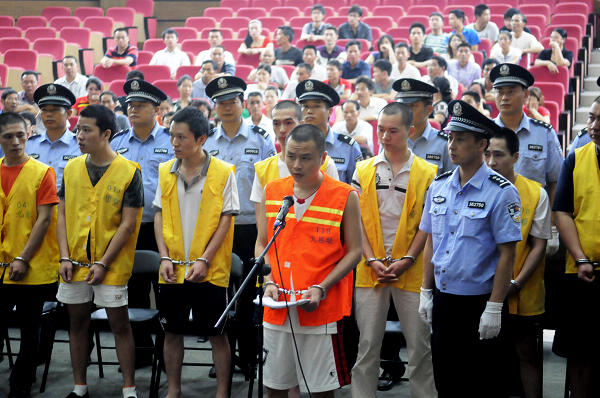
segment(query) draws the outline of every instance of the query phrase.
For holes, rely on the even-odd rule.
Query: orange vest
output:
[[[296,220],[293,206],[286,217],[287,224],[276,240],[278,260],[273,245],[268,253],[272,271],[272,280],[281,287],[289,289],[290,274],[293,270],[294,290],[303,290],[312,285],[321,283],[347,253],[342,241],[341,221],[348,197],[353,188],[324,174],[324,179],[314,198],[300,221]],[[301,326],[318,326],[337,321],[350,314],[352,302],[353,273],[351,272],[329,290],[326,299],[321,301],[316,311],[307,312],[298,306],[298,316]],[[265,196],[268,238],[273,237],[273,225],[284,196],[293,194],[294,181],[292,176],[274,181],[266,185]],[[287,315],[287,309],[273,310],[265,307],[263,321],[273,324],[283,325]],[[279,299],[284,300],[283,294]]]

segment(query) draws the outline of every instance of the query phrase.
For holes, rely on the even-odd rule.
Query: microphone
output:
[[[285,218],[288,212],[289,212],[289,208],[294,205],[294,201],[293,197],[288,195],[283,198],[283,203],[276,217],[273,228],[274,230],[278,227],[283,223],[285,222]]]

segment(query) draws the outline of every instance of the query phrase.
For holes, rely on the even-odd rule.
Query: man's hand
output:
[[[268,284],[264,289],[263,299],[271,297],[274,301],[278,301],[279,297],[279,293],[278,288],[277,286],[273,284]]]
[[[373,270],[377,276],[378,277],[378,281],[385,279],[387,276],[386,272],[387,268],[382,262],[378,260],[373,260],[375,261],[372,261],[368,264]]]
[[[421,288],[420,291],[419,314],[425,323],[431,326],[432,320],[433,298],[433,289],[427,289]]]
[[[320,289],[315,287],[312,287],[303,294],[301,298],[311,300],[307,303],[302,305],[303,309],[308,312],[311,312],[317,309],[322,297],[322,293]]]
[[[208,266],[204,260],[196,260],[189,270],[186,276],[186,280],[196,283],[203,281],[206,277],[208,272]]]
[[[177,282],[177,277],[174,271],[174,267],[173,262],[167,259],[163,259],[162,261],[161,259],[160,269],[160,273],[165,282],[169,283],[173,283]]]
[[[593,282],[595,278],[593,266],[591,263],[584,263],[586,264],[582,264],[578,265],[577,269],[578,273],[578,278],[583,281],[589,283]]]
[[[9,270],[9,279],[12,281],[18,281],[22,280],[25,276],[27,271],[27,264],[21,260],[16,259],[11,262]]]
[[[107,68],[111,67],[113,64],[113,60],[110,58],[106,57],[102,59],[101,62],[102,67]]]
[[[385,272],[384,278],[379,278],[377,282],[384,283],[392,283],[397,281],[399,276],[409,268],[413,263],[410,258],[405,258],[394,262],[388,266]]]
[[[72,279],[73,269],[73,264],[69,261],[62,260],[60,263],[59,273],[64,282],[69,283],[70,283]]]
[[[558,74],[558,69],[556,65],[554,63],[550,62],[547,65],[547,67],[550,73],[553,74]]]
[[[104,267],[98,264],[93,264],[90,268],[90,270],[85,279],[86,282],[90,285],[97,285],[101,284],[107,272]]]
[[[486,307],[480,319],[479,330],[480,340],[489,339],[497,337],[500,331],[501,327],[501,315],[503,303],[501,302],[492,302],[488,301],[486,304]]]

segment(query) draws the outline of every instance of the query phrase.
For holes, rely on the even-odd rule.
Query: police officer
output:
[[[41,134],[29,137],[26,147],[26,152],[33,158],[52,167],[56,173],[57,189],[62,181],[63,172],[68,160],[81,155],[76,137],[67,127],[69,112],[76,100],[70,90],[64,86],[52,84],[39,86],[34,93],[34,100],[40,108],[41,119],[45,129]]]
[[[111,142],[111,148],[126,158],[138,163],[141,167],[144,191],[144,205],[140,230],[136,247],[137,250],[152,250],[157,251],[154,229],[154,211],[152,205],[158,182],[158,167],[160,163],[165,162],[173,158],[174,154],[170,142],[170,134],[156,120],[160,103],[168,97],[158,88],[143,80],[131,79],[126,82],[123,87],[126,94],[127,113],[132,127],[115,135]],[[147,279],[132,275],[128,283],[129,295],[129,306],[136,308],[150,308],[150,291],[151,283],[157,284],[157,278]],[[135,328],[133,332],[137,347],[152,346],[151,338],[148,331]],[[136,367],[143,367],[151,364],[151,357],[146,351],[138,350],[136,354]],[[155,292],[159,290],[156,284]]]
[[[452,162],[459,167],[452,171],[439,175],[429,187],[419,228],[429,234],[425,248],[423,278],[419,311],[424,319],[432,324],[432,352],[435,383],[440,397],[495,397],[500,391],[498,338],[503,303],[509,287],[515,256],[515,243],[521,240],[520,219],[520,200],[517,190],[508,180],[492,170],[484,163],[483,156],[492,132],[498,131],[499,127],[473,107],[462,101],[453,101],[448,105],[452,118],[447,128],[449,132],[449,151]],[[466,380],[462,384],[456,380]]]
[[[438,174],[442,174],[454,168],[449,156],[447,148],[448,140],[448,135],[443,131],[439,131],[433,128],[429,122],[428,116],[433,110],[433,94],[438,91],[436,87],[427,83],[415,79],[407,78],[402,78],[394,82],[393,89],[397,92],[396,101],[407,105],[413,110],[413,119],[414,133],[408,138],[408,144],[413,153],[429,162],[438,166]]]
[[[501,127],[507,127],[516,132],[519,139],[520,157],[515,166],[515,172],[538,182],[547,189],[552,204],[562,162],[561,150],[557,135],[552,126],[546,123],[526,116],[523,111],[523,106],[526,102],[528,95],[527,88],[534,84],[534,76],[523,67],[513,64],[503,63],[494,67],[490,73],[490,79],[493,83],[493,88],[497,91],[496,98],[496,105],[500,112],[498,116],[494,121]]]
[[[244,275],[250,270],[253,265],[252,261],[257,234],[254,204],[249,200],[254,177],[254,163],[272,156],[276,153],[274,144],[270,136],[264,129],[252,125],[251,121],[242,118],[243,106],[243,95],[247,85],[242,79],[232,76],[224,76],[213,80],[206,86],[206,93],[215,103],[215,110],[221,123],[218,127],[212,130],[204,145],[204,149],[214,157],[235,165],[236,180],[238,188],[240,207],[240,215],[235,217],[233,252],[237,254],[244,263]],[[247,333],[252,327],[253,304],[252,300],[255,296],[255,292],[249,287],[241,301],[239,312],[240,316],[241,330],[239,343],[242,369],[254,365],[255,351],[255,338],[253,333]]]
[[[300,83],[296,88],[296,96],[302,107],[303,123],[313,125],[320,128],[325,137],[325,148],[329,156],[333,159],[338,170],[340,180],[349,184],[356,166],[356,162],[362,160],[362,154],[359,146],[354,139],[346,135],[333,132],[330,127],[328,122],[332,112],[333,107],[339,103],[339,96],[335,90],[328,85],[318,80],[309,79]]]

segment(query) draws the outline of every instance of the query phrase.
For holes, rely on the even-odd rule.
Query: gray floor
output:
[[[57,343],[54,348],[51,366],[45,394],[39,394],[39,382],[44,367],[38,367],[38,382],[34,386],[34,397],[42,397],[59,398],[64,397],[72,390],[72,380],[68,348],[67,344]],[[564,386],[565,363],[563,359],[556,356],[551,352],[552,331],[545,331],[544,374],[544,398],[558,398],[563,396]],[[116,367],[112,366],[105,367],[105,378],[99,379],[96,366],[91,366],[88,370],[88,384],[91,397],[112,397],[119,398],[121,394],[121,378]],[[208,378],[208,367],[185,367],[183,371],[183,397],[211,397],[215,390],[215,381]],[[143,398],[148,396],[150,369],[146,368],[138,371],[136,375],[139,397]],[[232,397],[239,398],[246,397],[248,385],[240,374],[235,374],[232,389]],[[9,371],[6,357],[0,365],[0,397],[5,397],[8,393],[8,381]],[[396,386],[390,391],[377,394],[381,397],[395,397],[400,398],[409,397],[408,383],[403,383]],[[206,351],[187,351],[185,361],[210,361],[210,353]],[[166,380],[163,373],[161,380],[161,397],[166,397]],[[337,392],[336,397],[350,397],[350,392],[347,387]],[[198,345],[192,337],[186,339],[186,346],[209,346],[206,344]],[[113,345],[111,334],[103,334],[102,339],[108,344]],[[115,355],[110,351],[106,351],[104,355],[106,360],[115,360]],[[58,331],[57,338],[66,338],[66,333]],[[17,349],[17,343],[12,342],[13,349]],[[402,352],[401,356],[406,359],[406,353]],[[11,335],[15,335],[17,331],[11,330]]]

